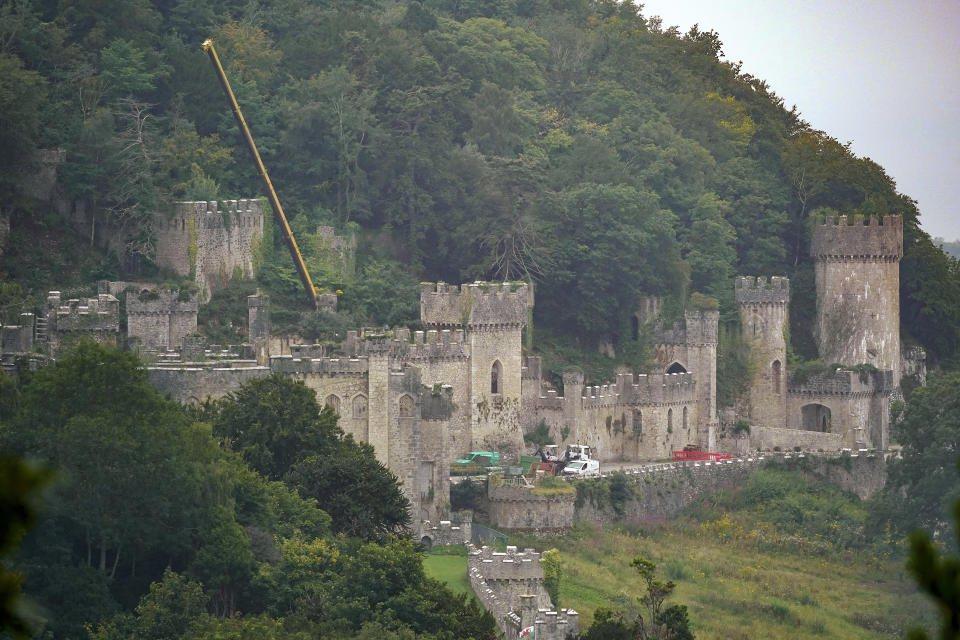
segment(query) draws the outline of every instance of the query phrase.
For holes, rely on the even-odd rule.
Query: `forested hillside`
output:
[[[815,357],[810,331],[814,299],[812,267],[807,255],[811,214],[904,215],[906,254],[902,263],[902,316],[906,338],[923,344],[932,359],[946,364],[957,358],[960,270],[921,230],[917,205],[871,160],[862,158],[784,105],[769,86],[723,58],[720,34],[668,27],[628,2],[539,0],[388,2],[369,1],[239,0],[97,2],[93,0],[10,0],[0,10],[0,203],[10,226],[0,279],[21,283],[20,295],[34,294],[74,273],[76,280],[124,276],[164,277],[150,267],[154,213],[175,199],[218,199],[260,196],[262,189],[200,42],[212,36],[295,231],[304,238],[323,223],[360,236],[357,274],[351,282],[337,282],[318,265],[318,285],[344,287],[342,305],[357,323],[415,322],[417,280],[534,279],[537,289],[535,324],[548,342],[589,348],[628,337],[629,319],[641,294],[665,295],[675,311],[696,291],[718,299],[724,322],[734,320],[732,277],[738,274],[788,275],[792,280],[791,348],[799,358]],[[58,174],[71,203],[82,203],[91,238],[98,223],[115,230],[111,258],[85,256],[85,234],[64,241],[66,221],[31,197],[25,179],[37,170],[37,149],[66,149]],[[268,256],[257,279],[278,301],[298,299],[298,279],[281,249]],[[67,254],[73,257],[60,270],[49,265]],[[618,349],[624,357],[642,360],[635,350]]]

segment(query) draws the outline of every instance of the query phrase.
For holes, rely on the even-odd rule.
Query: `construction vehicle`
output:
[[[310,304],[314,309],[318,309],[317,293],[297,244],[276,193],[236,99],[211,39],[206,39],[201,46],[210,59],[218,76],[222,87],[228,99],[235,118],[263,182],[276,222],[280,226],[283,238],[288,248]]]

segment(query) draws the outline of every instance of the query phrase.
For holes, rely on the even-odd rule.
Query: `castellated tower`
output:
[[[900,385],[901,361],[899,302],[899,262],[903,255],[903,238],[902,217],[890,215],[883,218],[855,216],[815,220],[811,249],[814,258],[818,313],[815,334],[821,359],[825,362],[852,365],[870,363],[879,369],[893,371],[893,385]]]
[[[522,430],[520,426],[522,349],[522,333],[527,321],[530,293],[527,283],[498,283],[476,282],[458,287],[441,282],[421,284],[421,320],[427,330],[463,330],[470,357],[467,375],[471,412],[471,445],[474,450],[489,450],[519,452],[523,449]]]
[[[223,286],[234,276],[253,277],[264,233],[264,213],[260,200],[251,199],[221,201],[174,202],[171,213],[159,212],[156,217],[156,261],[159,266],[171,268],[180,275],[192,277],[199,288],[201,304],[208,302],[213,289]]]
[[[737,277],[735,285],[735,298],[739,309],[743,341],[750,346],[753,373],[749,389],[750,417],[755,424],[766,427],[782,427],[786,422],[786,343],[784,334],[786,325],[789,296],[789,280],[784,277],[771,277],[769,283],[765,277]]]

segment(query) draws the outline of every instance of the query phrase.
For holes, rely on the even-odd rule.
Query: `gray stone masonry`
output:
[[[566,640],[569,634],[577,635],[579,628],[578,613],[572,610],[553,611],[549,596],[543,586],[543,572],[540,562],[540,554],[531,548],[518,551],[516,547],[508,546],[505,553],[496,551],[486,546],[477,549],[471,545],[468,549],[467,571],[473,590],[481,604],[493,615],[499,627],[507,638],[515,638],[523,628],[534,627],[537,640]]]
[[[426,327],[433,329],[458,327],[509,326],[521,327],[527,324],[530,295],[528,284],[511,282],[499,283],[476,282],[458,287],[439,282],[435,283],[421,283],[421,320]]]
[[[32,313],[22,313],[20,316],[18,325],[12,325],[0,326],[0,354],[22,354],[29,353],[33,349],[35,337],[35,329],[36,319]]]
[[[903,228],[902,217],[895,215],[889,215],[879,219],[875,216],[850,216],[842,215],[837,218],[814,218],[813,235],[810,253],[817,260],[850,260],[875,259],[891,261],[899,261],[903,255]]]
[[[110,294],[98,294],[97,298],[70,299],[62,304],[60,291],[49,291],[46,308],[47,340],[51,354],[56,354],[63,340],[85,337],[101,342],[115,343],[119,333],[119,300]]]
[[[735,296],[737,304],[787,304],[789,300],[789,279],[785,277],[773,276],[768,280],[763,276],[755,278],[751,276],[741,276],[735,280]]]
[[[174,202],[171,212],[159,212],[156,216],[156,258],[158,266],[171,268],[182,276],[192,275],[199,289],[202,303],[209,301],[212,289],[222,286],[236,273],[249,278],[254,272],[257,249],[263,237],[264,216],[260,199],[241,199],[224,201]]]
[[[137,293],[129,291],[126,295],[127,333],[128,337],[140,339],[141,348],[147,350],[175,350],[181,348],[184,336],[197,332],[198,301],[196,292],[182,292],[178,290],[155,290]]]

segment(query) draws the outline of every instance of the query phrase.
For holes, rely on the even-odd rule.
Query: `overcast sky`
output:
[[[743,71],[766,81],[788,108],[795,104],[804,120],[842,142],[851,142],[854,153],[878,162],[898,184],[898,190],[919,202],[922,227],[932,235],[952,240],[960,238],[960,21],[960,0],[652,0],[643,3],[643,16],[662,16],[664,29],[675,24],[684,32],[696,22],[703,32],[712,29],[719,34],[727,60],[743,62]]]

